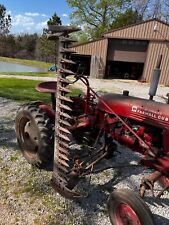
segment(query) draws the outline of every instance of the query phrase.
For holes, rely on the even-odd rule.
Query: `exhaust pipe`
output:
[[[162,55],[159,55],[157,62],[156,67],[153,72],[152,78],[149,91],[149,97],[150,95],[149,99],[152,100],[153,100],[153,98],[156,94],[157,89],[159,81],[161,71],[160,67],[162,59]]]

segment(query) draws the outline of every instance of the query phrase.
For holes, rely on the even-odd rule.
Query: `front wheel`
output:
[[[108,201],[108,209],[110,220],[112,225],[154,225],[152,213],[148,207],[142,199],[132,191],[127,189],[117,189],[110,194]]]

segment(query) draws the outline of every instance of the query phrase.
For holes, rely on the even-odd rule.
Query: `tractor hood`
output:
[[[169,105],[167,104],[157,102],[149,100],[139,98],[130,96],[126,96],[118,94],[107,94],[102,96],[98,103],[98,110],[105,111],[108,113],[113,114],[113,111],[114,112],[120,116],[132,119],[150,124],[154,126],[160,127],[164,127],[169,130]]]

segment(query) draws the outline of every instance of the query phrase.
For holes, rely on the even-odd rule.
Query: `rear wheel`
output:
[[[45,167],[45,166],[51,162],[52,162],[54,149],[53,125],[51,121],[48,117],[46,113],[41,110],[35,103],[31,103],[33,104],[28,104],[21,107],[18,111],[15,121],[16,134],[18,143],[24,156],[29,163],[37,166],[41,168]]]
[[[154,223],[152,214],[150,210],[143,200],[131,190],[124,189],[120,189],[112,192],[109,198],[108,203],[108,208],[110,220],[113,225],[153,225]]]

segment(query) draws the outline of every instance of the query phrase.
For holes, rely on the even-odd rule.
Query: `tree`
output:
[[[47,21],[47,25],[62,25],[62,23],[60,17],[59,18],[55,12],[52,17]]]
[[[14,57],[15,54],[17,50],[17,47],[15,41],[15,37],[12,35],[5,35],[1,34],[0,37],[0,56],[9,57]]]
[[[166,1],[165,4],[165,16],[164,17],[166,22],[169,22],[169,1]]]
[[[137,0],[133,0],[132,3],[132,5],[133,9],[137,11],[142,17],[144,19],[156,18],[164,21],[167,22],[169,21],[169,0],[141,0],[143,1]]]
[[[138,22],[144,20],[153,18],[157,18],[166,22],[169,22],[169,0],[83,0],[79,1],[75,0],[67,0],[68,5],[74,10],[71,15],[71,19],[73,24],[81,26],[82,30],[79,34],[78,40],[82,41],[82,42],[87,40],[94,39],[101,37],[102,34],[112,28],[116,28]]]
[[[58,42],[51,41],[47,39],[47,36],[48,30],[46,29],[43,30],[43,34],[40,38],[37,44],[36,49],[36,55],[38,58],[43,60],[47,62],[55,62],[55,64],[57,60],[57,56],[56,54],[58,47]],[[60,19],[55,12],[52,17],[47,21],[47,25],[61,25],[62,23],[61,19]]]
[[[33,59],[35,58],[35,54],[36,44],[38,39],[38,35],[35,33],[33,34],[28,34],[18,35],[16,38],[16,44],[18,49],[16,55],[15,53],[15,57],[22,58]]]
[[[157,18],[161,20],[165,20],[166,22],[169,21],[169,0],[154,0],[151,7],[151,11],[150,11],[152,15],[152,17]]]
[[[11,26],[11,16],[6,14],[6,9],[4,5],[0,4],[0,35],[3,35],[1,34],[5,35],[9,33]]]
[[[141,0],[143,1],[137,0],[133,0],[131,4],[133,9],[133,10],[137,11],[139,15],[143,18],[147,17],[146,16],[149,5],[152,0]]]
[[[112,24],[111,28],[115,29],[118,28],[128,25],[133,24],[139,22],[141,22],[143,19],[141,15],[139,15],[137,11],[133,11],[131,7],[130,9],[127,9],[126,12],[119,14],[119,15],[116,19]]]
[[[94,39],[100,37],[102,33],[109,30],[113,21],[116,19],[119,14],[120,13],[126,9],[130,4],[130,0],[83,0],[79,1],[75,0],[67,0],[68,5],[73,8],[74,11],[71,15],[72,22],[83,27],[85,33],[87,31],[89,35],[89,38]]]

